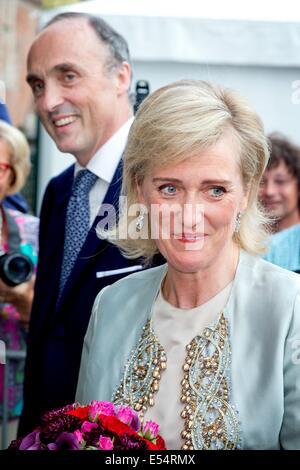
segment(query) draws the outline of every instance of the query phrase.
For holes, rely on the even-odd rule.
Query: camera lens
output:
[[[0,257],[0,277],[7,285],[12,286],[16,286],[22,283],[27,281],[31,278],[33,271],[33,264],[29,257],[20,253],[6,253]]]

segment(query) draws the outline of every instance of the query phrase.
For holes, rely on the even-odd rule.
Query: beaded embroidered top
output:
[[[182,449],[186,450],[203,449],[235,449],[240,448],[241,444],[240,424],[238,418],[238,413],[231,401],[230,379],[231,351],[228,330],[228,323],[222,312],[217,323],[212,327],[205,328],[201,335],[195,336],[191,342],[186,346],[186,358],[182,368],[181,394],[183,427],[181,431]],[[142,420],[148,407],[155,405],[155,394],[158,390],[161,375],[167,366],[167,357],[154,332],[151,320],[147,320],[136,348],[132,353],[126,365],[121,383],[114,395],[113,401],[118,404],[126,404],[138,411]]]

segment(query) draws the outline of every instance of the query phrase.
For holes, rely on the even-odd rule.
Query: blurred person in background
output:
[[[9,208],[18,210],[19,211],[24,213],[28,213],[29,212],[29,208],[27,202],[21,193],[14,193],[16,194],[11,194],[5,197],[4,201],[3,202],[4,206]],[[12,124],[7,107],[4,103],[0,102],[0,120],[7,122],[7,123]]]
[[[30,170],[30,149],[24,136],[20,131],[4,121],[0,121],[0,207],[1,213],[0,246],[1,250],[0,257],[0,339],[5,342],[6,350],[21,351],[26,351],[26,340],[34,289],[34,274],[26,281],[14,286],[7,285],[12,281],[6,278],[6,272],[2,262],[7,252],[19,252],[29,257],[33,265],[37,263],[38,241],[38,218],[12,209],[5,208],[3,201],[6,196],[20,190],[24,185]],[[16,431],[18,418],[21,414],[22,404],[24,369],[25,359],[20,360],[10,360],[9,365],[8,414],[10,420],[11,438]],[[4,365],[0,365],[0,417],[2,422],[3,410],[3,387]],[[13,282],[18,282],[14,278]]]
[[[260,185],[259,197],[262,204],[268,214],[272,217],[273,221],[270,227],[273,233],[270,239],[268,251],[264,258],[269,261],[280,266],[293,271],[300,271],[300,148],[291,143],[288,139],[278,134],[272,134],[269,138],[271,155]]]
[[[273,231],[276,232],[286,229],[300,222],[300,212],[299,208],[300,204],[299,187],[300,189],[300,149],[294,145],[285,138],[277,134],[273,134],[269,137],[270,147],[270,159],[264,174],[260,185],[259,198],[263,206],[269,214],[274,220],[272,227]]]

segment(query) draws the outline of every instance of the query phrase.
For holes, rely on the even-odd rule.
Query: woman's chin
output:
[[[207,256],[199,255],[199,252],[188,251],[188,252],[181,253],[181,256],[177,256],[175,259],[170,258],[167,260],[170,267],[172,267],[178,271],[185,273],[193,273],[198,272],[205,268],[209,264],[208,261]]]

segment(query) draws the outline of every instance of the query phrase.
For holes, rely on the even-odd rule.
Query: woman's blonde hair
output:
[[[245,190],[249,190],[248,206],[242,218],[239,232],[234,234],[234,239],[238,246],[250,253],[257,254],[265,250],[264,240],[267,234],[265,227],[267,219],[257,201],[259,183],[269,158],[268,144],[261,119],[242,97],[235,91],[200,80],[182,80],[163,87],[154,92],[142,103],[131,128],[124,157],[122,195],[127,196],[127,207],[138,203],[137,183],[142,183],[143,179],[154,167],[175,164],[197,154],[202,150],[216,144],[226,133],[231,132],[237,141],[240,155],[240,168]],[[126,257],[132,258],[141,257],[148,261],[158,252],[155,240],[142,236],[134,240],[130,236],[109,240],[120,248]],[[130,227],[133,218],[124,212],[119,218],[116,233],[124,233],[125,227]]]
[[[27,141],[23,133],[11,125],[5,122],[0,120],[0,139],[5,142],[6,142],[10,150],[10,165],[12,166],[13,176],[12,182],[8,191],[7,194],[12,194],[18,191],[23,187],[30,172],[30,149]]]

